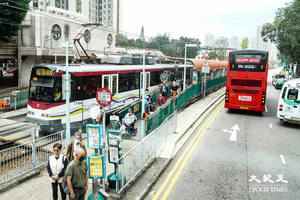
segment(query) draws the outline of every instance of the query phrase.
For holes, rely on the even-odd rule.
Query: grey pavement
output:
[[[268,100],[267,102],[268,112],[262,116],[249,112],[235,112],[229,113],[223,108],[210,127],[206,129],[202,139],[200,143],[192,154],[191,158],[187,163],[172,189],[167,199],[194,200],[285,200],[296,200],[300,199],[300,175],[299,171],[300,167],[299,157],[300,147],[300,126],[292,125],[282,125],[276,117],[277,101],[280,91],[276,90],[269,83],[268,92]],[[159,190],[174,166],[176,159],[171,164],[151,191],[146,199],[150,199]],[[240,130],[238,132],[236,141],[230,141],[231,134],[224,130],[229,129],[238,123]]]
[[[27,114],[27,108],[21,108],[23,109],[19,109],[7,112],[1,113],[0,116],[1,119],[9,119],[18,117],[23,116]]]

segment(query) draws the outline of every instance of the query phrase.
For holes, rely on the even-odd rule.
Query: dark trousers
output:
[[[85,190],[82,188],[74,188],[75,198],[74,199],[68,198],[71,200],[85,200]]]
[[[54,182],[56,183],[52,183],[52,194],[53,200],[58,200],[58,186],[59,186],[61,194],[62,200],[66,200],[66,195],[63,189],[62,184],[63,183]]]

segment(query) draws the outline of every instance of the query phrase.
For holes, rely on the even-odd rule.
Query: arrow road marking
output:
[[[228,130],[229,129],[224,129],[223,132],[229,133],[231,134],[229,140],[232,141],[236,142],[237,140],[237,134],[240,130],[238,123],[237,125],[236,123],[233,127]]]

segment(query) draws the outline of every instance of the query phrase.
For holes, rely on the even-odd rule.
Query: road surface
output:
[[[282,125],[276,117],[276,111],[278,98],[280,91],[274,89],[269,82],[268,90],[267,107],[267,112],[262,116],[253,113],[245,112],[239,112],[229,113],[223,107],[223,103],[217,107],[198,129],[190,140],[183,148],[173,161],[149,194],[146,199],[162,200],[166,199],[175,200],[293,200],[300,199],[300,126],[292,125]]]

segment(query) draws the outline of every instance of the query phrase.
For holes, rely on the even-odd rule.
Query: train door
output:
[[[150,86],[150,72],[147,72],[145,73],[146,77],[145,75],[146,80],[145,82],[146,86],[145,84],[145,89],[148,89]],[[140,76],[140,85],[142,89],[142,87],[143,74],[141,71]]]
[[[110,75],[104,75],[102,79],[102,87],[108,88],[112,93],[112,95],[114,95],[118,93],[118,74],[114,74]]]

